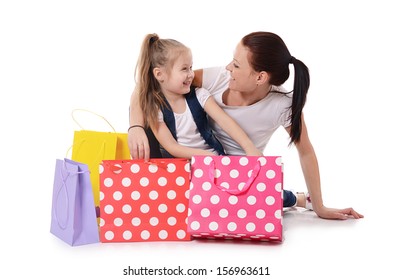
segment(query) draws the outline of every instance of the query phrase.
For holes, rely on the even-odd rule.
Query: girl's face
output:
[[[248,49],[242,45],[241,41],[237,46],[234,53],[234,57],[232,61],[225,67],[231,74],[231,79],[229,83],[229,89],[236,91],[243,92],[248,92],[253,91],[257,87],[257,83],[258,73],[252,69],[251,65],[249,64],[248,57],[250,54]]]
[[[194,73],[192,69],[192,65],[193,63],[191,51],[188,50],[181,53],[175,60],[172,69],[167,69],[165,72],[163,82],[161,85],[161,87],[164,93],[186,94],[190,91],[190,87],[194,77]]]

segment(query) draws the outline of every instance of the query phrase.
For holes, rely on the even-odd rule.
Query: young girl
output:
[[[145,126],[150,127],[155,136],[162,147],[162,153],[164,157],[178,157],[189,158],[193,155],[221,155],[225,153],[221,144],[212,133],[209,124],[206,113],[228,133],[242,148],[247,155],[262,155],[245,133],[235,121],[231,118],[219,107],[206,89],[198,88],[191,88],[191,84],[194,78],[194,73],[192,69],[192,57],[191,50],[180,42],[170,39],[161,39],[155,34],[148,34],[143,41],[137,67],[136,78],[137,82],[136,93],[139,97],[139,101],[145,120]],[[128,130],[145,128],[135,124]]]

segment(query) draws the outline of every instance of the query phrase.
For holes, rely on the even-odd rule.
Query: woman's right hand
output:
[[[150,157],[150,151],[149,142],[146,134],[144,129],[141,127],[133,127],[129,129],[128,134],[128,146],[130,151],[130,155],[132,159],[143,159],[146,161],[148,161]]]
[[[314,209],[314,212],[321,218],[326,219],[330,219],[345,220],[351,217],[355,219],[365,218],[363,217],[365,216],[361,214],[356,211],[352,208],[351,207],[347,208],[340,209],[334,208],[330,208],[323,206],[318,209]]]

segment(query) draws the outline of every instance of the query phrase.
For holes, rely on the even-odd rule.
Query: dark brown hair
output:
[[[268,32],[253,32],[242,38],[242,43],[250,52],[249,62],[253,69],[258,72],[265,71],[270,74],[270,85],[279,86],[286,82],[290,75],[289,66],[292,62],[294,66],[294,75],[293,96],[291,108],[291,121],[290,144],[299,142],[302,130],[302,123],[301,121],[302,111],[306,101],[306,96],[309,88],[310,82],[309,72],[307,66],[301,61],[292,56],[283,40],[276,34]],[[291,92],[282,92],[280,93],[287,94]]]

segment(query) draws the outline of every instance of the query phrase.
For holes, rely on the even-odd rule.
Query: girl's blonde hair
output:
[[[145,117],[145,125],[152,127],[156,126],[158,122],[158,112],[161,106],[166,106],[159,81],[154,77],[153,69],[157,67],[162,67],[166,69],[165,71],[171,70],[177,57],[183,52],[189,50],[184,44],[172,39],[160,39],[157,34],[148,34],[144,39],[141,48],[135,72],[136,88],[136,92],[139,97],[140,106]]]

